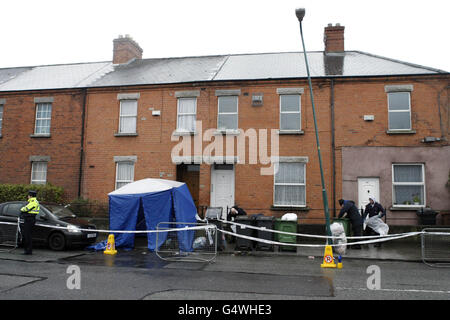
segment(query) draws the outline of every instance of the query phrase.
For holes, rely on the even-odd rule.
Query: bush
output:
[[[108,208],[108,204],[97,202],[99,201],[94,201],[87,199],[82,198],[78,198],[70,202],[70,210],[78,216],[83,217],[107,217],[109,212]]]
[[[15,201],[22,201],[27,200],[28,191],[33,190],[37,191],[37,197],[38,201],[43,202],[61,203],[63,201],[64,189],[61,187],[54,186],[50,184],[42,185],[11,184],[0,184],[0,202]]]

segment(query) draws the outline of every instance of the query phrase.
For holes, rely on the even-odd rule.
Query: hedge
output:
[[[50,184],[42,185],[11,184],[0,184],[0,203],[10,201],[23,201],[27,199],[28,191],[33,190],[37,191],[37,197],[38,201],[43,202],[60,203],[63,201],[64,189],[61,187],[54,186]]]

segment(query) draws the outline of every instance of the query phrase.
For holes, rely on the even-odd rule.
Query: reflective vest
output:
[[[35,197],[33,197],[28,199],[28,204],[25,206],[21,208],[21,212],[27,213],[25,212],[27,212],[31,214],[39,214],[40,210],[40,206],[39,203]]]

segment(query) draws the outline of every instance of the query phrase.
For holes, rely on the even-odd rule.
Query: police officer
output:
[[[362,236],[363,221],[361,216],[356,206],[354,201],[348,200],[339,199],[339,204],[341,205],[341,209],[338,218],[342,218],[346,213],[352,225],[352,230],[353,236],[358,237]],[[352,249],[361,249],[361,246],[359,244],[351,246]],[[355,242],[360,241],[358,238]]]
[[[24,248],[24,255],[32,255],[32,229],[35,224],[36,218],[40,211],[40,207],[39,203],[36,198],[37,192],[32,190],[30,190],[28,194],[28,204],[20,209],[21,211],[21,216],[24,220],[22,227],[23,240]]]

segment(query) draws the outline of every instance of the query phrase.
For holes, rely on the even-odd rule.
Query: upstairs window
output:
[[[34,133],[38,135],[50,135],[51,118],[52,108],[52,104],[50,103],[37,103],[36,106],[35,132]]]
[[[195,126],[196,118],[197,98],[178,98],[177,131],[182,132],[189,132],[194,133],[196,129],[196,124]]]
[[[410,92],[389,92],[388,95],[389,126],[389,130],[396,130],[400,131],[402,130],[406,131],[411,130],[411,113],[410,96]]]
[[[137,100],[120,100],[119,134],[136,134],[137,111]]]
[[[280,131],[301,131],[301,116],[300,95],[294,94],[284,94],[280,96]]]
[[[3,115],[3,105],[0,105],[0,136],[2,135],[2,131]]]
[[[218,96],[218,120],[217,129],[222,131],[231,130],[238,130],[238,96],[233,96]]]

